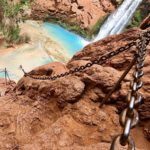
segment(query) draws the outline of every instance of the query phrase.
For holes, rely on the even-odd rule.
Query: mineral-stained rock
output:
[[[16,84],[14,83],[16,82],[5,80],[6,79],[1,79],[0,82],[0,97],[6,96],[8,94],[12,93],[12,90]]]
[[[117,117],[115,121],[119,121],[117,116],[113,111],[115,110],[112,108],[108,108],[111,112],[109,115],[108,112],[99,111],[99,117],[93,114],[93,117],[99,121],[96,126],[90,125],[90,126],[83,123],[77,122],[79,121],[74,120],[74,116],[73,118],[71,113],[71,115],[67,115],[67,111],[65,111],[65,115],[59,119],[48,128],[40,134],[34,138],[33,138],[31,142],[33,144],[28,144],[24,146],[25,148],[32,147],[34,146],[39,148],[40,149],[50,149],[48,148],[57,149],[65,149],[73,147],[83,147],[83,148],[88,146],[85,145],[89,145],[88,147],[90,147],[90,145],[96,145],[100,141],[110,142],[112,137],[116,135],[116,131],[119,129],[118,126],[115,126],[115,122],[112,121],[116,118],[112,117]],[[99,127],[101,129],[103,125],[107,123],[108,118],[104,118],[108,116],[107,115],[111,116],[109,121],[108,122],[110,123],[105,129],[100,131]],[[108,134],[111,132],[113,134]],[[89,120],[93,118],[87,119]],[[104,115],[101,114],[105,113],[104,114]],[[101,118],[101,120],[98,119]]]
[[[116,111],[117,110],[112,107],[108,106],[108,107],[101,110],[97,105],[93,105],[87,101],[83,100],[81,100],[75,104],[73,108],[74,111],[70,113],[73,115],[74,119],[84,124],[92,126],[96,126],[99,128],[97,129],[99,133],[93,135],[93,138],[95,138],[98,136],[100,136],[101,141],[106,142],[111,142],[112,138],[116,133],[117,130],[120,130],[118,117],[117,116],[115,113]],[[110,126],[112,127],[108,129],[108,126]]]
[[[72,103],[78,100],[78,99],[82,94],[84,90],[85,85],[84,84],[78,77],[72,77],[64,78],[63,80],[59,79],[59,80],[53,82],[49,81],[39,81],[33,80],[28,77],[22,79],[18,82],[18,86],[16,87],[16,91],[17,93],[21,93],[27,95],[31,98],[36,100],[39,99],[47,99],[56,98],[58,103],[63,103],[67,102]]]
[[[78,73],[79,76],[70,76],[62,78],[59,79],[55,81],[51,81],[47,80],[46,81],[40,80],[33,80],[33,79],[29,77],[25,77],[21,79],[18,83],[16,87],[16,90],[17,94],[22,94],[27,95],[31,98],[36,100],[37,99],[47,99],[56,98],[58,103],[62,104],[67,102],[72,103],[79,100],[82,95],[84,95],[83,91],[84,92],[87,92],[86,93],[92,101],[101,101],[104,96],[113,86],[118,79],[121,74],[120,72],[113,68],[109,67],[103,67],[99,65],[94,65],[83,73]],[[42,76],[38,74],[43,74],[48,71],[47,70],[51,69],[53,73],[52,72],[52,76],[58,74],[63,73],[61,72],[65,70],[59,66],[55,68],[50,67],[56,64],[54,63],[50,64],[52,65],[47,65],[47,67],[45,67],[45,65],[33,70],[29,74],[38,76]],[[80,62],[73,63],[73,62],[67,65],[73,69],[73,68],[84,64],[88,62],[84,61],[78,61]],[[89,90],[91,89],[96,89],[94,90]]]
[[[90,80],[91,84],[92,82],[94,83],[98,85],[99,85],[104,92],[108,92],[113,86],[115,83],[119,78],[121,73],[115,69],[110,67],[103,67],[98,65],[94,65],[94,66],[90,68],[85,71],[86,75],[87,76],[83,77],[83,81]]]
[[[145,123],[144,132],[145,136],[148,140],[149,142],[150,140],[150,120],[149,120]]]
[[[29,98],[27,93],[30,91],[26,91],[22,95],[18,96],[14,99],[11,94],[4,97],[0,97],[0,133],[1,139],[0,144],[0,148],[5,150],[5,148],[12,149],[19,148],[24,150],[33,149],[37,149],[41,150],[50,149],[54,150],[57,149],[87,149],[94,148],[107,149],[104,147],[110,147],[110,144],[105,144],[111,141],[114,136],[115,136],[121,131],[119,125],[119,119],[116,113],[116,108],[110,106],[99,110],[99,105],[92,101],[86,96],[79,99],[80,101],[65,105],[62,110],[56,100],[60,98],[53,99],[52,97],[41,101],[39,97],[41,95],[37,92],[37,96],[33,98]],[[69,77],[76,82],[73,84],[77,84],[76,77]],[[32,81],[26,78],[28,77],[23,78],[24,83],[28,83],[24,80],[26,80]],[[71,86],[67,88],[71,91]],[[73,91],[74,95],[76,93]]]
[[[134,52],[137,50],[133,47],[127,52],[125,52],[111,60],[103,66],[98,64],[86,69],[83,71],[53,81],[49,80],[36,80],[27,76],[22,78],[17,84],[14,90],[17,95],[15,100],[11,94],[0,98],[0,136],[5,135],[7,140],[11,132],[13,134],[11,143],[9,139],[6,143],[12,147],[15,145],[24,150],[38,150],[53,149],[51,150],[59,149],[68,150],[72,149],[83,150],[99,149],[106,150],[110,149],[110,143],[115,136],[121,133],[121,127],[119,124],[119,117],[117,108],[122,110],[126,104],[126,96],[128,92],[130,78],[132,77],[132,73],[129,74],[112,96],[108,104],[101,108],[99,106],[101,101],[111,89],[131,60]],[[136,39],[141,30],[137,29],[133,29],[119,35],[111,36],[88,46],[78,53],[70,60],[66,66],[60,63],[54,63],[42,66],[31,71],[30,74],[37,77],[41,77],[60,74],[91,61],[91,59],[96,58],[108,52],[116,49]],[[150,115],[149,103],[150,99],[149,68],[150,53],[148,50],[144,69],[145,75],[143,78],[144,86],[140,91],[144,97],[144,104],[139,109],[140,116],[141,120],[148,120]],[[149,128],[145,127],[145,135],[149,137]]]
[[[29,73],[29,74],[34,75],[41,75],[39,76],[44,75],[48,76],[60,73],[63,73],[67,71],[68,70],[65,65],[59,62],[52,62],[54,63],[47,64],[36,68],[30,72]]]
[[[36,0],[32,5],[32,16],[34,19],[38,19],[42,20],[47,18],[51,18],[58,19],[63,21],[64,20],[71,24],[74,23],[78,24],[80,27],[85,29],[87,28],[89,29],[97,23],[99,19],[103,19],[107,14],[114,10],[115,7],[114,6],[111,1],[112,0],[77,0],[73,1],[69,0]]]
[[[30,98],[35,99],[46,99],[57,98],[57,102],[61,104],[62,103],[68,102],[72,103],[78,100],[78,99],[82,94],[84,90],[85,85],[84,84],[78,77],[72,76],[71,77],[67,77],[62,80],[63,79],[59,79],[57,80],[52,82],[48,80],[46,81],[39,80],[38,82],[29,77],[25,77],[19,81],[15,89],[18,94],[24,94],[29,96]],[[46,65],[37,68],[29,73],[32,75],[40,75],[38,76],[44,75],[51,70],[51,74],[54,75],[56,75],[62,73],[69,70],[62,64],[60,63],[54,63]]]
[[[97,143],[99,144],[95,144],[87,146],[81,146],[73,145],[70,147],[64,147],[63,150],[109,150],[111,145],[107,143]],[[45,148],[38,149],[40,146],[33,144],[35,145],[26,145],[23,147],[21,148],[24,150],[32,150],[30,149],[35,150],[44,150]],[[117,150],[125,150],[128,148],[126,147],[117,146],[116,149]],[[140,149],[136,148],[135,150],[143,150],[145,149]],[[57,149],[55,145],[55,147],[54,150]]]
[[[117,35],[111,36],[100,41],[94,43],[87,46],[81,51],[74,55],[72,59],[69,61],[68,66],[75,64],[74,67],[78,62],[82,62],[84,61],[89,62],[89,61],[97,58],[108,52],[115,50],[120,47],[122,47],[126,44],[136,39],[140,34],[141,30],[137,28],[133,29],[131,29],[119,35]],[[110,90],[113,85],[117,80],[121,74],[127,67],[131,61],[133,57],[133,55],[137,50],[135,46],[131,48],[125,52],[124,52],[118,56],[116,56],[110,60],[104,65],[105,67],[101,67],[104,69],[107,66],[112,67],[111,69],[107,69],[108,71],[108,75],[110,72],[110,76],[106,76],[105,71],[102,71],[102,77],[99,73],[97,77],[101,77],[95,82],[101,82],[101,78],[104,86],[106,83],[111,85],[110,87],[101,87],[102,91],[108,88]],[[143,119],[150,119],[150,90],[149,92],[150,86],[149,82],[150,74],[150,49],[148,45],[147,47],[147,54],[145,62],[144,71],[145,75],[142,79],[144,85],[140,91],[142,94],[144,98],[144,104],[139,108],[140,118]],[[121,86],[122,88],[116,93],[115,98],[117,101],[117,107],[121,110],[123,109],[126,103],[126,96],[129,89],[129,85],[130,81],[132,78],[132,74],[130,73],[126,78]],[[114,73],[114,78],[111,80],[112,72],[112,68],[115,68]],[[95,76],[94,72],[96,72],[94,69],[92,76],[96,77]],[[113,102],[114,101],[114,97],[112,97]],[[90,72],[90,69],[88,69],[88,72]],[[110,80],[112,83],[112,85],[110,84]],[[117,72],[117,71],[121,71],[122,72]],[[130,71],[133,72],[133,71],[134,70]],[[89,81],[92,82],[92,81],[93,80]]]
[[[1,138],[0,143],[0,148],[1,150],[14,149],[18,149],[19,148],[17,139],[15,137],[13,134],[14,133],[9,133],[11,134],[6,136],[6,134],[1,135],[3,134],[1,134],[0,137]]]

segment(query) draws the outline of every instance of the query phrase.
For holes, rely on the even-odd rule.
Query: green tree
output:
[[[143,20],[141,10],[140,9],[136,11],[133,18],[132,19],[130,23],[127,28],[129,28],[138,27],[142,21]]]
[[[0,0],[0,30],[3,34],[4,38],[5,38],[6,42],[11,43],[15,43],[19,42],[20,38],[20,34],[19,21],[23,20],[22,19],[22,15],[21,15],[22,13],[23,3],[19,2],[20,3],[15,3],[14,1],[6,0]]]

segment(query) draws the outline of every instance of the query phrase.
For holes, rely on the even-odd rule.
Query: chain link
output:
[[[100,58],[93,60],[85,65],[78,67],[68,71],[69,72],[67,72],[54,76],[50,77],[52,76],[38,77],[34,76],[29,74],[30,73],[26,73],[22,66],[20,66],[21,69],[24,73],[24,75],[34,79],[43,80],[55,80],[59,78],[63,77],[79,72],[81,72],[86,69],[89,68],[95,64],[100,64],[100,65],[105,63],[107,60],[120,53],[126,50],[127,50],[126,46],[124,47],[122,47],[115,51],[113,51],[100,57]],[[127,47],[132,47],[134,42],[132,42],[128,44],[127,43]]]
[[[5,84],[7,85],[8,84],[12,86],[13,86],[12,83],[11,78],[10,80],[9,74],[7,68],[3,68],[5,69],[0,69],[0,75],[1,73],[4,74],[5,78]]]
[[[146,52],[146,48],[149,43],[150,39],[150,30],[146,30],[148,31],[143,32],[141,36],[140,36],[134,41],[130,43],[125,45],[124,47],[120,47],[120,48],[114,51],[108,53],[98,58],[93,60],[85,65],[77,67],[64,73],[58,75],[52,76],[46,76],[42,77],[34,76],[28,73],[27,74],[21,65],[20,67],[24,73],[24,75],[34,79],[41,80],[55,80],[66,76],[71,75],[78,72],[81,72],[86,69],[96,64],[102,65],[103,64],[108,60],[113,57],[129,49],[133,46],[137,46],[136,47],[138,50],[136,57],[136,62],[135,71],[133,74],[133,80],[131,83],[131,88],[128,94],[128,98],[127,98],[129,105],[127,106],[129,107],[124,110],[123,111],[120,116],[120,123],[124,129],[122,134],[117,136],[112,142],[110,150],[116,150],[118,143],[117,145],[118,141],[122,146],[128,145],[128,150],[135,150],[135,146],[134,141],[130,136],[131,127],[132,128],[133,128],[138,124],[139,120],[139,115],[136,109],[142,102],[142,96],[138,91],[142,86],[143,84],[141,80],[141,76],[142,77],[144,73],[142,69],[144,67],[144,63]]]
[[[105,63],[106,61],[115,56],[129,49],[134,46],[136,46],[137,41],[138,40],[140,39],[138,37],[137,40],[129,43],[130,44],[126,44],[124,47],[120,47],[120,48],[116,50],[103,55],[104,56],[102,56],[98,58],[93,60],[85,65],[77,67],[71,70],[69,70],[69,71],[58,75],[50,76],[43,76],[45,77],[41,76],[42,77],[31,75],[30,73],[26,73],[22,66],[20,66],[21,69],[24,73],[24,75],[29,77],[33,79],[40,80],[54,80],[67,76],[71,75],[75,73],[81,72],[86,69],[94,65],[94,64],[98,64],[101,65]],[[146,43],[148,43],[150,39],[150,32],[149,30],[145,32],[143,33],[145,34],[143,34],[146,39]],[[140,62],[139,67],[143,65]]]
[[[141,80],[141,76],[142,77],[144,73],[142,69],[144,65],[144,63],[146,52],[146,48],[149,42],[150,38],[150,34],[148,33],[143,33],[138,40],[137,42],[136,40],[136,46],[138,50],[137,55],[135,70],[135,71],[133,74],[133,81],[131,81],[131,89],[128,94],[128,99],[127,97],[128,103],[129,103],[128,108],[124,109],[120,116],[120,123],[124,129],[122,135],[117,136],[113,141],[111,146],[111,150],[115,150],[117,147],[117,140],[119,140],[119,143],[123,146],[127,145],[128,143],[128,150],[135,150],[135,145],[133,140],[130,136],[130,132],[131,128],[133,128],[138,124],[139,120],[139,115],[136,109],[135,108],[139,106],[142,102],[142,95],[137,91],[142,87],[143,83]],[[145,36],[146,35],[148,36]]]

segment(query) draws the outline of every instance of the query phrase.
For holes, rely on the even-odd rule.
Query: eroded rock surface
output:
[[[64,21],[65,21],[71,24],[74,23],[78,24],[81,28],[86,29],[88,28],[89,29],[95,25],[98,21],[98,20],[102,20],[107,14],[111,12],[115,9],[115,5],[110,1],[112,0],[37,0],[33,3],[32,8],[32,16],[34,19],[38,19],[42,20],[47,18],[51,18],[58,19]]]
[[[126,98],[133,69],[131,72],[112,96],[108,104],[101,108],[99,107],[100,103],[119,78],[131,60],[137,48],[133,47],[131,49],[112,59],[104,65],[95,65],[83,71],[53,81],[47,80],[35,80],[25,75],[17,84],[14,89],[15,93],[13,93],[12,89],[4,96],[0,98],[0,135],[1,139],[0,144],[0,149],[12,149],[17,148],[23,150],[41,150],[50,149],[54,150],[56,149],[71,150],[69,149],[86,150],[98,149],[107,150],[110,148],[110,143],[115,136],[121,133],[121,127],[119,123],[119,119],[118,110],[122,110],[126,105]],[[98,57],[109,51],[115,50],[120,47],[133,40],[135,40],[142,31],[138,29],[133,29],[119,35],[109,37],[88,46],[80,52],[75,55],[66,65],[59,63],[53,63],[33,69],[29,74],[37,77],[41,77],[60,74],[65,72],[78,66],[84,65],[93,59]],[[141,91],[144,97],[144,104],[139,109],[140,116],[141,120],[148,120],[150,116],[149,105],[150,100],[149,67],[150,62],[149,56],[150,58],[149,46],[144,69],[145,75],[143,78],[144,85]],[[145,125],[145,135],[149,138],[149,128]],[[140,150],[147,150],[141,144]],[[124,149],[118,148],[118,150],[125,150]]]
[[[48,100],[55,99],[59,107],[65,109],[68,105],[73,104],[73,113],[71,113],[75,119],[83,124],[90,125],[90,124],[98,126],[98,122],[94,119],[99,117],[97,110],[94,110],[95,113],[93,117],[93,108],[90,108],[91,103],[98,106],[106,95],[111,90],[113,86],[117,81],[131,61],[134,55],[137,50],[135,46],[119,55],[110,60],[102,66],[98,65],[94,65],[82,72],[77,73],[54,81],[37,81],[27,77],[22,78],[19,82],[16,88],[17,93],[22,92],[21,94],[28,95],[31,99],[38,100],[46,99]],[[65,71],[84,65],[92,60],[101,56],[106,53],[117,49],[124,46],[128,43],[136,39],[140,34],[143,30],[137,28],[126,31],[122,34],[108,37],[100,41],[94,43],[87,46],[81,51],[74,55],[74,56],[68,63],[65,69]],[[144,71],[145,75],[142,79],[144,84],[143,88],[140,91],[144,98],[144,104],[141,105],[139,109],[140,117],[141,120],[146,120],[150,119],[150,98],[150,94],[149,87],[150,89],[149,78],[149,70],[150,58],[149,45],[145,62]],[[124,80],[120,86],[112,96],[109,102],[109,106],[113,104],[120,112],[126,107],[126,97],[129,89],[130,81],[132,78],[133,69]],[[56,75],[65,72],[63,68],[58,69],[50,67],[46,69],[43,65],[41,68],[45,68],[45,70],[52,69],[52,75]],[[88,113],[85,115],[83,114],[84,110]],[[32,71],[37,72],[36,69]],[[84,103],[81,106],[80,103]],[[110,137],[107,139],[111,139]],[[84,108],[81,107],[84,106]]]
[[[58,149],[89,149],[93,148],[97,149],[100,148],[107,149],[110,147],[110,143],[113,137],[120,133],[121,129],[119,125],[119,118],[115,107],[109,106],[106,108],[100,109],[98,104],[94,102],[87,96],[83,96],[84,87],[85,87],[84,83],[76,77],[69,77],[69,82],[65,82],[63,79],[62,85],[60,79],[55,85],[54,81],[52,84],[50,81],[46,83],[42,81],[37,83],[35,82],[31,82],[31,80],[27,78],[22,79],[24,83],[24,89],[18,83],[16,90],[24,91],[21,93],[17,93],[18,95],[8,93],[8,95],[0,98],[0,113],[0,135],[2,140],[0,142],[0,149],[20,149],[26,150],[30,149],[34,150],[36,149],[40,150],[51,149],[53,150]],[[54,84],[55,90],[61,90],[60,84],[64,90],[61,94],[63,96],[59,97],[59,92],[53,95],[41,96],[43,95],[35,85],[42,86],[48,91],[42,90],[43,93],[48,94],[50,91],[50,85]],[[30,86],[28,82],[28,81],[30,81]],[[66,87],[69,90],[65,90]],[[70,93],[66,92],[70,90]],[[33,92],[37,91],[37,93]],[[45,86],[48,85],[49,87]],[[78,98],[77,100],[76,95]]]
[[[68,64],[69,68],[73,66],[74,67],[78,66],[76,62],[81,62],[85,61],[89,62],[89,61],[99,57],[106,53],[117,49],[124,46],[128,43],[134,40],[138,37],[142,30],[135,28],[116,36],[111,36],[100,41],[94,43],[87,46],[81,51],[74,55],[74,56]],[[100,79],[103,79],[102,81],[102,85],[109,84],[110,84],[111,85],[109,89],[109,90],[106,91],[108,92],[117,80],[118,79],[111,78],[111,74],[115,74],[115,78],[119,78],[123,72],[127,67],[133,58],[134,55],[137,50],[135,46],[124,52],[118,56],[116,56],[103,65],[105,67],[101,67],[104,68],[111,67],[110,69],[108,68],[107,70],[108,76],[106,76],[105,71],[101,70],[100,72],[104,72],[102,73],[102,77],[99,73],[98,76],[100,78],[97,82],[100,82]],[[150,48],[148,45],[147,47],[147,55],[145,60],[144,71],[144,76],[142,79],[144,85],[140,91],[142,94],[144,98],[144,104],[139,108],[140,116],[141,119],[150,119],[150,91],[149,92],[150,86],[149,82],[150,74]],[[112,97],[112,101],[117,100],[117,106],[121,111],[123,108],[123,103],[126,103],[126,97],[129,87],[130,79],[132,79],[132,70],[123,82],[120,89],[116,92],[117,96]],[[94,71],[95,72],[97,71],[96,70],[95,70],[90,74],[95,77]],[[107,89],[106,87],[102,87],[101,89],[103,90]],[[110,83],[110,79],[112,83],[112,85]],[[90,69],[87,71],[90,72]]]
[[[12,89],[13,89],[16,84],[15,82],[6,80],[4,79],[0,79],[0,97],[3,97],[7,95],[8,94],[13,93]]]

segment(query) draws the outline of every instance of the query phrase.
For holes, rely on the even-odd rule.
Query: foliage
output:
[[[140,25],[144,18],[148,16],[149,14],[149,12],[150,4],[148,0],[145,0],[145,2],[144,0],[138,9],[135,13],[132,20],[131,21],[127,28],[138,27]]]
[[[8,27],[2,26],[1,25],[1,29],[5,38],[6,42],[11,43],[18,42],[20,35],[19,37],[20,30],[19,26],[12,26],[14,25]]]
[[[12,17],[10,18],[17,16],[15,15],[19,15],[18,14],[21,9],[23,5],[20,3],[16,3],[15,5],[12,1],[12,3],[8,1],[10,0],[0,0],[0,4],[2,8],[2,10],[4,14],[5,17]]]
[[[32,1],[30,0],[20,0],[20,3],[23,5],[30,6],[31,2],[33,2],[33,0]]]
[[[59,24],[61,26],[64,28],[65,28],[70,31],[74,32],[80,35],[85,38],[90,39],[95,35],[97,34],[101,26],[106,19],[107,19],[108,15],[104,16],[104,17],[99,19],[96,24],[92,27],[90,28],[92,29],[84,29],[80,27],[81,26],[76,23],[68,23],[67,21],[58,19],[59,18],[48,18],[44,21],[48,21]]]
[[[5,39],[8,43],[18,43],[20,40],[20,34],[19,21],[23,20],[22,19],[22,15],[23,7],[25,3],[25,0],[23,3],[22,1],[17,3],[12,2],[8,0],[0,0],[0,8],[2,13],[1,14],[0,31],[2,32]]]
[[[95,35],[99,32],[100,28],[107,18],[108,18],[109,14],[108,14],[104,16],[97,21],[97,22],[92,28],[90,32],[91,37],[93,35]]]
[[[142,21],[143,20],[141,10],[137,10],[135,13],[133,18],[131,22],[128,26],[128,28],[138,27]]]

